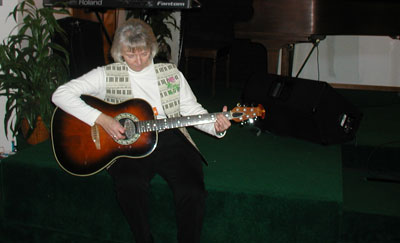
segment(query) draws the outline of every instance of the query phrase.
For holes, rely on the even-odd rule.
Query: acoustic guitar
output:
[[[126,130],[124,139],[114,139],[99,125],[90,126],[59,108],[56,108],[53,114],[51,125],[51,138],[53,150],[56,159],[61,168],[72,175],[81,176],[89,176],[97,173],[114,163],[116,159],[120,157],[141,158],[147,156],[153,152],[157,145],[158,135],[158,131],[163,130],[197,125],[211,123],[215,122],[219,113],[213,113],[172,118],[162,119],[155,119],[155,115],[153,110],[149,103],[142,99],[131,99],[119,104],[111,104],[94,97],[83,95],[81,98],[89,105],[116,119]],[[236,107],[230,111],[220,113],[232,121],[240,122],[259,117],[264,118],[266,112],[260,104],[258,107]]]

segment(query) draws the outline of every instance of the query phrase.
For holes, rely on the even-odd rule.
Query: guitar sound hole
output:
[[[124,134],[126,138],[124,139],[130,139],[134,137],[137,134],[136,129],[135,123],[130,119],[126,118],[119,120],[120,124],[125,128],[125,134]]]
[[[129,146],[136,142],[139,139],[140,135],[137,128],[136,123],[138,120],[138,118],[132,114],[128,113],[121,113],[115,117],[113,118],[116,120],[125,128],[124,139],[119,139],[114,141],[118,143],[125,146]]]

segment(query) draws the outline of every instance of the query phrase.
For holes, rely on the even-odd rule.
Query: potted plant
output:
[[[159,51],[155,59],[161,61],[169,62],[171,58],[171,49],[167,41],[168,39],[172,40],[171,28],[178,29],[179,31],[179,27],[175,18],[172,10],[148,9],[144,10],[140,9],[130,10],[127,13],[126,19],[132,18],[132,17],[141,19],[149,24],[152,28],[157,39],[159,46]]]
[[[8,17],[12,16],[17,23],[17,16],[22,16],[22,21],[15,27],[17,29],[15,34],[11,34],[4,40],[0,46],[0,95],[7,97],[5,108],[4,126],[6,135],[9,127],[15,137],[20,132],[24,123],[28,125],[24,132],[28,139],[38,122],[43,121],[48,132],[54,107],[51,101],[52,94],[59,85],[67,81],[69,76],[68,65],[69,61],[67,52],[64,48],[53,41],[53,39],[57,34],[66,39],[65,34],[55,18],[54,14],[69,14],[66,9],[38,8],[35,4],[34,0],[23,0],[11,11]],[[42,141],[27,140],[30,144]],[[39,139],[43,141],[48,138],[48,134],[43,138]]]

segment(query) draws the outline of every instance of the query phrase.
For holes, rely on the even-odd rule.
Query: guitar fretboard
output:
[[[222,114],[229,119],[233,119],[232,114],[229,110],[228,112],[214,113],[196,115],[171,118],[160,119],[144,121],[135,121],[137,131],[138,133],[147,132],[157,131],[169,129],[199,125],[211,123],[215,122],[218,114]]]

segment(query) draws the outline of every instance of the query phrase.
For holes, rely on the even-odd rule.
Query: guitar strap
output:
[[[168,118],[176,117],[180,117],[180,78],[179,71],[174,64],[166,63],[159,63],[154,65],[158,81],[158,85],[163,109]],[[129,78],[128,68],[126,63],[112,63],[104,67],[106,78],[106,94],[105,101],[114,104],[120,103],[126,100],[133,98],[132,95],[131,84]],[[198,149],[191,137],[186,128],[179,128],[179,129],[193,146]]]

